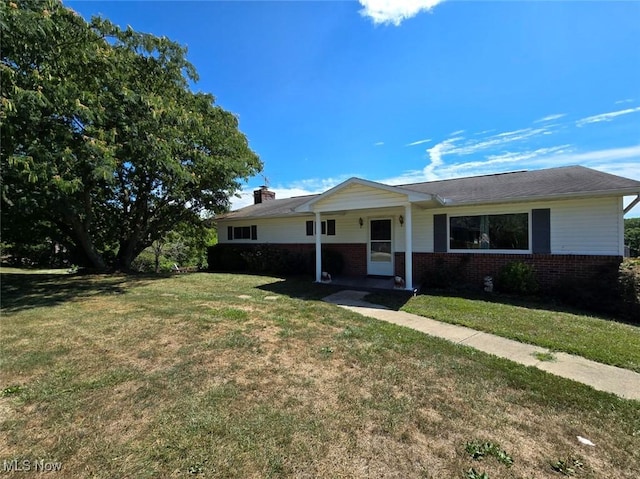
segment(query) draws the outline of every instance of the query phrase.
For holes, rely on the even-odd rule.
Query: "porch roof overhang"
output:
[[[381,208],[401,206],[413,204],[423,208],[431,208],[445,205],[446,201],[438,195],[414,191],[401,187],[393,186],[353,177],[300,205],[292,211],[299,213],[308,213]]]

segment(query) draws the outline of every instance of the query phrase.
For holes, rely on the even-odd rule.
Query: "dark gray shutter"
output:
[[[257,225],[252,225],[251,228],[251,240],[257,240]]]
[[[539,254],[547,254],[551,253],[551,244],[550,235],[551,231],[550,222],[550,211],[549,207],[544,209],[532,209],[532,252]]]
[[[326,234],[326,221],[322,221],[321,224],[321,234],[324,235]]]
[[[232,226],[228,226],[227,231],[227,239],[229,240],[233,240],[233,228]]]
[[[331,220],[327,220],[327,235],[335,236],[336,232],[336,220],[332,219]]]
[[[306,235],[309,236],[313,236],[314,228],[314,221],[306,221]]]
[[[434,216],[434,252],[447,252],[447,245],[448,241],[447,234],[447,214],[439,214]]]

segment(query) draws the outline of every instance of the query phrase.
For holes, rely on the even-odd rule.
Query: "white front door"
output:
[[[369,222],[369,237],[368,248],[367,271],[369,275],[391,276],[394,274],[393,255],[392,228],[392,219],[371,219]]]

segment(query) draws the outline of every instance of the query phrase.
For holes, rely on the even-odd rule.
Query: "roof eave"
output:
[[[314,211],[313,206],[318,202],[337,193],[347,187],[353,184],[358,184],[399,194],[406,195],[408,203],[414,203],[434,200],[444,205],[446,201],[437,195],[422,193],[396,186],[393,186],[353,177],[313,198],[307,202],[295,208],[294,211],[301,213],[310,213]]]
[[[613,190],[604,190],[581,192],[560,193],[551,195],[532,195],[524,197],[508,197],[484,200],[464,201],[459,202],[451,200],[445,200],[444,206],[467,206],[487,204],[514,203],[537,201],[548,201],[568,199],[577,199],[595,197],[621,197],[635,195],[640,195],[640,189],[633,187]]]

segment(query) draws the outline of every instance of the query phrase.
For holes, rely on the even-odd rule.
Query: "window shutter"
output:
[[[550,222],[550,211],[549,207],[544,209],[532,209],[532,252],[539,254],[551,254],[551,242],[550,235],[551,231]]]
[[[257,240],[257,225],[252,225],[251,228],[251,240]]]
[[[336,220],[332,219],[333,220],[327,220],[327,235],[335,236],[336,234]]]
[[[314,230],[314,221],[310,220],[312,221],[306,221],[306,235],[309,236],[313,236]]]
[[[321,224],[321,234],[325,235],[326,233],[326,225],[327,227],[326,221],[322,221]]]
[[[434,236],[434,252],[447,252],[447,214],[439,214],[434,216],[434,228],[433,232]]]
[[[232,239],[233,241],[233,228],[232,226],[228,226],[227,231],[227,240],[231,241]]]

